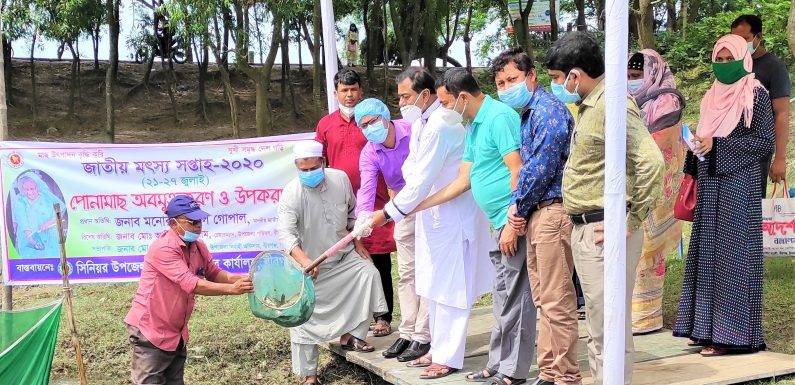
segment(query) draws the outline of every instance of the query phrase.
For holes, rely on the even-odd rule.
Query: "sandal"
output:
[[[351,336],[346,343],[342,344],[341,342],[341,347],[343,350],[350,351],[366,353],[374,352],[375,348],[364,341],[354,336]]]
[[[433,364],[426,368],[420,375],[420,379],[437,379],[442,378],[459,371],[460,369],[450,367],[445,365],[437,364]]]
[[[526,383],[528,381],[525,379],[514,379],[514,378],[502,375],[497,375],[488,380],[490,381],[485,384],[490,385],[521,385]]]
[[[700,353],[703,357],[711,357],[722,356],[728,354],[728,350],[726,349],[719,348],[712,346],[708,346],[701,350]]]
[[[385,320],[379,319],[376,323],[376,325],[372,328],[372,332],[374,337],[384,337],[392,334],[391,324]]]
[[[492,370],[488,368],[483,368],[482,370],[475,372],[470,372],[465,375],[465,380],[468,382],[483,382],[494,376],[498,373],[496,370]]]
[[[414,360],[407,363],[406,362],[406,366],[412,368],[423,368],[431,366],[432,362],[432,358],[428,355],[426,355]]]

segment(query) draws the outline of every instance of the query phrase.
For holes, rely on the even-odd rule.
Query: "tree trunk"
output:
[[[231,14],[227,6],[224,5],[222,8],[223,26],[223,30],[222,61],[222,65],[228,69],[228,61],[229,43],[230,31],[232,22],[231,19],[232,19]]]
[[[179,122],[178,112],[177,110],[174,89],[173,81],[174,77],[172,68],[172,64],[169,59],[168,67],[165,59],[161,55],[161,69],[167,73],[165,75],[167,91],[169,96],[171,108],[174,120],[174,122]]]
[[[787,29],[788,43],[790,51],[790,57],[795,56],[795,0],[792,0],[790,8],[789,18],[788,20]]]
[[[221,51],[223,48],[223,43],[220,41],[218,42],[214,42],[213,53],[221,74],[222,83],[224,86],[225,93],[230,107],[230,115],[232,127],[232,134],[234,138],[239,138],[240,134],[237,103],[236,98],[227,67],[223,66],[223,55]],[[214,16],[213,23],[216,36],[219,40],[223,40],[219,33],[218,19]]]
[[[203,38],[200,39],[202,46],[200,55],[198,50],[196,55],[199,56],[198,64],[198,95],[197,110],[205,122],[209,122],[208,114],[206,90],[206,85],[209,61],[208,42]]]
[[[436,30],[437,26],[439,2],[448,0],[426,0],[426,7],[423,14],[423,29],[422,33],[423,37],[422,42],[422,56],[424,61],[424,65],[431,73],[435,72],[438,49],[437,31]]]
[[[577,9],[577,13],[576,26],[578,31],[586,31],[587,27],[585,13],[585,0],[575,0],[575,5]]]
[[[384,84],[383,97],[385,103],[388,99],[389,84],[388,67],[388,40],[387,17],[387,0],[384,0],[383,7],[382,31],[383,35],[383,75],[384,79],[383,80]]]
[[[75,49],[73,45],[70,41],[67,45],[72,55],[72,59],[70,79],[71,79],[70,84],[69,96],[68,105],[68,113],[72,118],[76,117],[75,108],[75,94],[77,87],[78,56]]]
[[[675,33],[678,29],[678,24],[676,8],[676,0],[666,0],[666,5],[667,19],[666,28],[670,31]]]
[[[257,126],[257,135],[264,136],[267,131],[266,127],[272,124],[271,102],[270,104],[269,94],[272,76],[272,70],[274,65],[280,39],[276,38],[281,32],[283,20],[279,17],[275,15],[272,21],[273,26],[271,43],[269,49],[268,55],[262,68],[259,69],[260,74],[257,78],[261,79],[257,94],[256,104],[257,104],[256,118]]]
[[[302,47],[301,40],[302,40],[299,28],[296,28],[297,32],[296,38],[297,38],[298,51],[298,55],[299,73],[302,72],[303,68]]]
[[[7,106],[13,104],[12,95],[13,97],[12,80],[13,66],[11,54],[11,47],[10,43],[4,34],[2,37],[2,50],[4,61],[3,60],[4,77],[5,101]]]
[[[149,85],[152,71],[154,62],[155,55],[154,50],[151,51],[149,55],[145,69],[144,77],[142,82],[148,93],[149,90]]]
[[[605,29],[605,0],[595,0],[596,8],[596,12],[598,23],[597,21],[598,30],[600,31],[604,31]]]
[[[533,0],[527,0],[527,2],[524,9],[520,10],[520,19],[510,20],[513,27],[513,32],[517,45],[523,48],[528,55],[534,60],[533,50],[530,44],[529,25],[529,14],[533,4]],[[500,2],[504,14],[510,18],[506,1],[504,0]]]
[[[291,110],[296,118],[299,116],[296,106],[294,89],[290,80],[290,70],[289,47],[289,23],[283,21],[282,57],[282,61],[285,65],[284,79],[283,84],[287,86],[289,90],[289,97],[288,99]]]
[[[320,35],[322,26],[321,21],[321,15],[320,0],[314,0],[313,21],[313,36],[314,46],[311,48],[313,64],[313,98],[318,109],[322,109],[322,100],[323,78],[321,71],[320,51],[321,43],[321,39]]]
[[[94,31],[92,31],[92,39],[94,59],[94,70],[98,71],[99,69],[98,50],[99,47],[100,29],[98,25]]]
[[[34,127],[38,127],[38,99],[36,79],[35,62],[34,56],[36,40],[37,40],[37,31],[34,31],[32,38],[30,53],[30,68],[31,90],[31,111]]]
[[[105,88],[106,110],[106,133],[110,143],[115,143],[115,108],[113,96],[113,90],[116,82],[115,75],[118,64],[118,53],[119,25],[113,16],[118,14],[119,0],[107,0],[106,5],[109,23],[109,64],[106,70]]]
[[[556,0],[549,0],[550,16],[551,36],[551,40],[555,42],[558,38],[558,25],[556,5]]]
[[[376,57],[375,38],[376,34],[373,25],[379,23],[376,19],[378,15],[377,11],[370,12],[370,0],[363,0],[363,22],[366,33],[367,50],[366,55],[366,76],[368,80],[367,84],[368,90],[373,86],[375,80],[373,72],[374,64],[374,57]],[[379,9],[378,8],[380,1],[376,0],[373,3],[373,10]],[[376,16],[370,16],[371,14]]]
[[[654,14],[651,0],[639,0],[639,14],[637,18],[639,39],[641,48],[646,49],[656,49],[656,45],[654,39]]]
[[[193,63],[194,61],[193,43],[195,38],[190,27],[190,18],[186,17],[184,19],[184,25],[185,35],[183,38],[183,44],[185,51],[185,59],[186,63]],[[188,15],[188,11],[187,7],[183,4],[182,8],[183,14]],[[198,53],[195,54],[198,55]]]
[[[701,0],[682,0],[684,3],[685,1],[688,3],[686,8],[688,10],[686,19],[688,25],[696,21],[698,16],[698,11],[701,6]]]
[[[263,54],[263,36],[260,27],[260,22],[263,21],[260,17],[256,9],[255,10],[255,31],[257,39],[258,49],[259,63],[264,63]]]
[[[465,28],[463,34],[463,38],[465,47],[466,69],[471,73],[472,69],[471,46],[470,48],[471,40],[471,21],[473,10],[473,0],[470,0],[468,3],[467,18],[465,24]]]

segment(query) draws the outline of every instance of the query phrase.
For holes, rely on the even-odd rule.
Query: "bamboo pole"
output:
[[[8,127],[7,120],[7,109],[5,83],[4,68],[5,60],[2,39],[0,38],[0,141],[5,141],[7,138]],[[3,298],[2,308],[5,310],[12,310],[13,306],[13,295],[12,286],[2,284],[2,280],[0,280],[0,285],[2,286]],[[0,267],[0,274],[1,276],[4,268]],[[0,31],[0,37],[5,32]]]
[[[87,385],[86,373],[75,321],[73,309],[72,294],[68,276],[70,267],[67,263],[65,243],[66,239],[63,230],[63,225],[60,204],[56,203],[54,207],[57,228],[59,236],[60,251],[61,269],[63,284],[63,289],[64,301],[66,302],[67,318],[71,334],[71,338],[75,351],[79,377],[81,385]]]

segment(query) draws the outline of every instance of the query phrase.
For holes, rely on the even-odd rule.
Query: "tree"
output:
[[[638,9],[636,13],[637,27],[640,44],[641,48],[656,49],[656,46],[654,36],[654,15],[652,5],[652,0],[638,0]]]
[[[115,143],[115,108],[113,94],[115,86],[118,63],[118,45],[120,28],[119,17],[119,0],[106,0],[106,12],[109,29],[109,64],[106,70],[105,87],[106,109],[106,133],[110,143]]]
[[[86,9],[90,12],[87,16],[87,23],[88,33],[91,38],[92,42],[94,62],[94,69],[99,71],[99,61],[98,59],[99,43],[101,33],[101,29],[106,20],[107,7],[102,0],[87,0]]]
[[[509,20],[513,27],[513,34],[516,41],[516,44],[524,48],[528,55],[533,59],[533,50],[530,43],[529,26],[529,14],[533,4],[533,0],[518,1],[520,6],[519,19]],[[508,3],[507,0],[500,0],[499,4],[502,8],[504,14],[510,19],[512,19],[509,13]]]
[[[792,0],[790,7],[790,11],[788,20],[787,29],[788,43],[791,55],[795,56],[795,0]]]

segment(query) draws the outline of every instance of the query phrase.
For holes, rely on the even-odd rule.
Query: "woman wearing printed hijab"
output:
[[[12,208],[12,215],[16,231],[16,247],[21,258],[58,258],[60,255],[55,215],[53,209],[55,203],[59,203],[62,210],[66,209],[64,202],[53,193],[36,171],[29,171],[22,174],[16,181],[14,192],[15,196]]]
[[[674,335],[692,339],[691,345],[704,346],[701,355],[714,356],[729,353],[753,352],[765,349],[762,326],[763,257],[761,223],[761,161],[772,154],[774,146],[774,120],[768,93],[752,73],[752,61],[745,39],[736,35],[725,35],[718,40],[712,51],[713,70],[717,78],[702,100],[698,128],[694,140],[695,154],[705,158],[702,162],[688,152],[685,171],[690,173],[688,165],[696,169],[698,196]]]
[[[663,289],[665,275],[665,256],[678,245],[681,238],[681,223],[673,217],[673,207],[676,200],[677,189],[681,182],[685,151],[682,144],[680,120],[685,103],[683,97],[675,88],[674,78],[667,64],[655,50],[646,49],[633,55],[628,62],[628,80],[629,92],[635,99],[648,128],[664,157],[666,166],[664,181],[663,197],[644,223],[644,244],[638,267],[632,302],[633,333],[647,333],[661,329],[663,325],[662,307]]]

